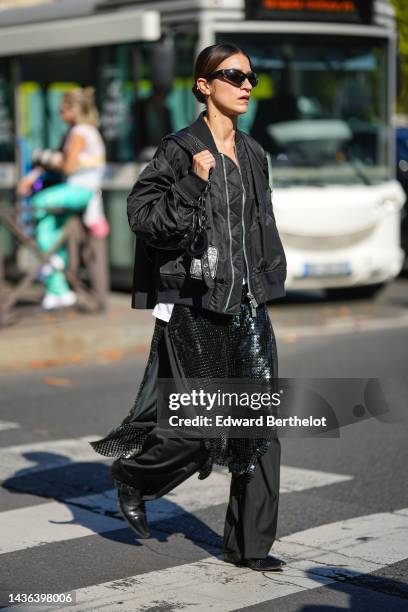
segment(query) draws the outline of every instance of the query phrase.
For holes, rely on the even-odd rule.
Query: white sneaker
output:
[[[77,297],[76,293],[72,291],[69,291],[60,296],[61,304],[63,306],[71,306],[77,302]]]
[[[46,293],[42,301],[41,305],[43,309],[48,310],[52,310],[61,307],[60,298],[61,297],[51,293]]]
[[[71,306],[76,303],[77,299],[77,295],[73,291],[69,291],[61,296],[54,294],[50,293],[46,293],[42,301],[42,308],[46,310],[51,310],[63,307]]]

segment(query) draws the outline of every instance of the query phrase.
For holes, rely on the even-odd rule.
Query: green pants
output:
[[[75,185],[61,184],[43,190],[31,198],[32,205],[36,222],[36,240],[40,251],[47,252],[52,249],[63,233],[64,225],[72,215],[72,212],[79,212],[84,210],[93,195],[93,191]],[[64,272],[55,270],[46,277],[44,281],[47,293],[51,293],[61,296],[70,290]],[[65,269],[69,260],[65,243],[56,252],[63,262],[63,266]],[[52,208],[62,208],[67,209],[66,213],[56,215],[52,213]]]

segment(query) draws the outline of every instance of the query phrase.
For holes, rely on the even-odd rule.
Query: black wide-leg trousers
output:
[[[265,305],[258,308],[256,319],[252,318],[246,296],[247,287],[243,286],[241,313],[233,322],[230,318],[207,312],[197,312],[184,306],[175,305],[171,321],[168,343],[162,335],[157,348],[157,375],[159,379],[175,377],[179,364],[184,375],[205,380],[220,376],[245,377],[263,380],[270,376],[277,377],[277,356],[275,338]],[[259,459],[255,472],[249,480],[237,473],[231,475],[230,493],[224,528],[224,550],[237,560],[244,558],[263,558],[267,555],[276,537],[279,495],[280,459],[281,450],[278,438],[273,436],[270,447]],[[112,465],[112,474],[114,480],[125,483],[139,490],[145,501],[156,499],[168,493],[202,468],[209,452],[201,438],[188,437],[180,432],[165,430],[156,425],[149,433],[143,444],[143,452],[137,455],[120,456]],[[148,372],[147,381],[142,387],[145,392],[139,396],[137,404],[139,409],[151,403],[149,399],[156,383],[155,377]],[[116,432],[105,440],[108,451],[115,444]],[[138,416],[135,412],[134,420],[138,423]],[[151,377],[153,384],[147,384]]]
[[[279,497],[280,445],[278,438],[273,438],[271,448],[260,458],[255,473],[248,482],[243,476],[232,475],[231,480],[229,500],[224,527],[224,550],[236,556],[237,560],[244,558],[261,558],[267,556],[276,536]],[[199,438],[169,437],[157,427],[146,441],[142,455],[129,459],[118,459],[113,463],[112,474],[115,479],[139,489],[145,501],[156,499],[168,493],[196,472],[205,459],[205,449]]]

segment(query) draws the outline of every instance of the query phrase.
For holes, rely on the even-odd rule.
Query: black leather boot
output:
[[[149,538],[150,534],[146,516],[145,503],[141,498],[140,492],[136,489],[123,483],[116,481],[114,481],[118,489],[118,506],[128,524],[140,538]]]

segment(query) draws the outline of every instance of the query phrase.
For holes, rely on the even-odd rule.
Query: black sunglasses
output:
[[[238,69],[231,68],[229,69],[224,69],[215,71],[210,73],[205,76],[205,78],[210,79],[218,77],[223,77],[224,79],[237,86],[241,86],[247,78],[253,88],[258,84],[258,79],[256,73],[252,71],[245,73]]]

